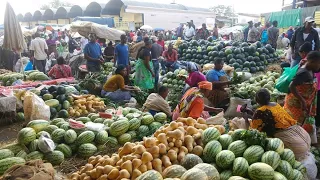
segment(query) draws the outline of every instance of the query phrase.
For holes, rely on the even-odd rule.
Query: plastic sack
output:
[[[224,117],[224,112],[221,112],[215,116],[211,117],[207,119],[206,120],[206,124],[215,125],[225,125],[227,121]]]
[[[41,152],[46,153],[52,152],[55,148],[56,147],[54,142],[45,134],[44,134],[40,136],[38,143],[38,147]]]
[[[289,91],[289,86],[292,80],[296,74],[298,70],[299,66],[299,64],[291,68],[284,68],[284,72],[283,73],[278,80],[275,86],[275,88],[279,91],[284,93],[288,93]]]
[[[244,118],[240,118],[237,117],[233,118],[233,119],[229,121],[229,125],[231,130],[242,129],[246,129],[250,128],[248,127]]]
[[[308,179],[312,180],[316,179],[317,173],[318,170],[315,162],[315,158],[313,154],[310,152],[308,152],[306,156],[303,160],[299,161],[305,166],[303,167],[306,167]]]
[[[85,125],[87,129],[93,131],[97,131],[97,132],[105,130],[105,128],[106,128],[104,124],[100,123],[87,122]]]
[[[50,58],[49,60],[46,61],[45,71],[47,72],[50,71],[52,62]]]
[[[238,76],[242,76],[243,77],[243,81],[245,81],[249,80],[252,76],[252,74],[248,72],[236,72]]]
[[[35,94],[31,92],[26,92],[24,99],[24,102],[23,106],[25,118],[28,121],[35,120],[39,119],[50,120],[50,110],[49,106],[47,106],[43,100]]]
[[[251,103],[251,99],[243,99],[236,97],[231,97],[230,100],[230,105],[226,111],[224,116],[227,117],[242,117],[242,115],[239,111],[238,113],[237,110],[238,105],[243,105],[247,104],[247,107],[250,108],[252,107]]]
[[[285,60],[288,62],[290,62],[292,57],[292,52],[290,47],[286,52]]]

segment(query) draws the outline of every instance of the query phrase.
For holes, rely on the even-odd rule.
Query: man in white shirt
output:
[[[80,44],[81,42],[81,49],[83,50],[86,45],[87,43],[88,45],[88,39],[85,37],[81,37]]]
[[[185,28],[184,33],[184,39],[187,41],[193,40],[192,39],[195,35],[195,30],[190,22],[188,22],[188,26]]]
[[[31,59],[33,62],[33,66],[38,70],[45,73],[46,60],[48,56],[47,54],[48,52],[48,47],[44,39],[40,38],[40,34],[37,32],[35,35],[35,39],[31,41],[30,48],[31,55]]]

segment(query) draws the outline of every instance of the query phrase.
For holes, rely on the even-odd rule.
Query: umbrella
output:
[[[154,29],[150,26],[148,25],[144,25],[140,27],[140,29],[147,30],[151,31],[152,30]]]
[[[162,28],[154,28],[154,31],[164,31],[166,29]]]
[[[14,49],[20,52],[27,48],[26,45],[22,32],[21,27],[17,19],[16,20],[16,15],[10,4],[7,1],[6,8],[4,19],[4,36],[3,47],[10,50]]]

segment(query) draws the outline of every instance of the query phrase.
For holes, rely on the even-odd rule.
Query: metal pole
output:
[[[296,0],[293,0],[292,5],[292,9],[296,9]]]

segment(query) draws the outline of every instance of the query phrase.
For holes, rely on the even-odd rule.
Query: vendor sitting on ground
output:
[[[178,76],[182,78],[185,78],[185,83],[190,87],[198,87],[198,83],[204,81],[206,81],[206,79],[205,75],[200,72],[199,73],[199,69],[197,65],[198,64],[196,64],[192,62],[188,62],[187,65],[187,70],[189,74],[189,76],[179,75]]]
[[[154,115],[159,112],[163,112],[164,113],[169,117],[171,117],[172,116],[171,109],[167,101],[166,100],[167,97],[169,92],[168,88],[164,86],[162,86],[158,89],[158,93],[153,93],[149,95],[144,105],[143,106],[144,111],[146,111]]]
[[[161,62],[162,71],[166,71],[166,68],[173,68],[174,70],[174,64],[177,62],[178,58],[178,54],[176,50],[174,48],[173,50],[173,45],[171,42],[168,46],[168,49],[165,51],[164,51],[162,55],[164,59],[165,60]]]
[[[207,112],[213,112],[218,113],[222,111],[223,111],[223,109],[210,107],[205,105],[204,102],[204,98],[209,96],[212,90],[212,83],[207,81],[203,81],[198,84],[199,88],[195,87],[192,88],[187,91],[183,96],[173,113],[173,118],[171,119],[176,120],[180,117],[184,118],[191,117],[195,119],[201,117],[205,119],[209,118],[209,113]]]
[[[283,141],[285,148],[289,148],[294,152],[296,159],[303,159],[309,150],[311,142],[310,136],[301,126],[297,125],[297,121],[290,116],[280,105],[274,102],[270,102],[270,95],[269,91],[265,89],[260,89],[256,94],[256,101],[261,107],[254,112],[244,106],[240,109],[245,118],[247,127],[261,131],[266,133],[269,137],[273,137],[281,139]],[[248,118],[249,116],[252,120],[249,122]]]
[[[65,61],[63,57],[61,55],[57,60],[57,64],[54,65],[48,73],[48,76],[52,78],[52,79],[56,79],[72,77],[71,68],[70,66],[65,64]]]
[[[209,71],[208,72],[206,76],[207,81],[212,82],[213,86],[213,89],[210,96],[209,95],[208,99],[212,105],[212,106],[217,107],[225,108],[226,110],[228,103],[229,105],[229,95],[227,91],[225,89],[231,82],[229,81],[229,77],[223,69],[224,63],[223,59],[218,58],[220,59],[215,60],[214,65],[214,69],[213,69]]]
[[[107,80],[103,87],[103,89],[101,93],[101,96],[109,98],[111,101],[118,102],[126,102],[130,100],[131,98],[131,92],[136,91],[138,90],[132,86],[126,86],[125,84],[124,77],[127,76],[127,70],[125,66],[123,65],[118,65],[114,75]]]

